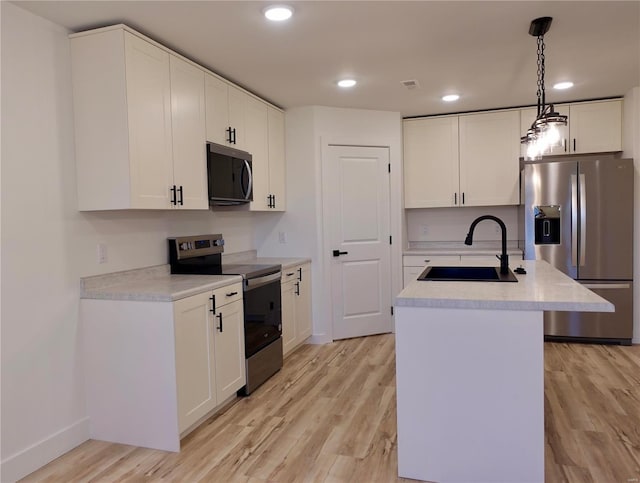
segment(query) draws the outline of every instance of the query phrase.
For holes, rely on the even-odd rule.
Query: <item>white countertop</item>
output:
[[[396,297],[395,305],[401,307],[426,307],[472,309],[507,310],[577,311],[600,312],[613,312],[615,306],[543,261],[526,261],[510,264],[511,269],[521,265],[526,269],[527,275],[515,274],[518,279],[518,283],[508,282],[464,282],[442,281],[413,281]],[[468,262],[459,262],[450,264],[464,266]]]
[[[242,281],[242,277],[238,275],[172,275],[168,273],[150,273],[148,277],[131,278],[125,277],[118,281],[114,279],[109,283],[91,287],[82,286],[81,298],[88,299],[170,302]]]
[[[151,267],[112,273],[81,279],[81,299],[92,299],[170,302],[242,281],[242,277],[238,275],[171,275],[169,265],[160,265]],[[281,264],[283,271],[294,266],[312,261],[308,258],[280,258],[264,257],[254,258],[238,257],[226,263],[270,264]]]

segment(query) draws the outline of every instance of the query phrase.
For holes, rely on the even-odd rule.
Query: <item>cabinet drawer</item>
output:
[[[302,267],[302,265],[296,265],[298,266],[291,267],[287,269],[283,269],[281,283],[284,284],[291,283],[299,280],[299,271]]]
[[[454,255],[440,255],[436,256],[428,255],[404,255],[403,258],[403,267],[423,267],[429,265],[440,265],[460,261],[460,256]]]
[[[215,308],[217,312],[218,308],[228,304],[239,300],[242,301],[243,294],[242,283],[238,282],[224,287],[219,288],[213,291],[213,295],[215,298]]]

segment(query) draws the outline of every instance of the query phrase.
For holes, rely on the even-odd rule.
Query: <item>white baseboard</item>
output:
[[[0,482],[7,483],[13,482],[26,476],[89,439],[89,417],[80,420],[73,424],[10,456],[0,462]]]

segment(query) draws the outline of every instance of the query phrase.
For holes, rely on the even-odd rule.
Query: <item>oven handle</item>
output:
[[[279,272],[245,280],[244,291],[249,291],[267,284],[270,283],[281,280],[281,272]]]

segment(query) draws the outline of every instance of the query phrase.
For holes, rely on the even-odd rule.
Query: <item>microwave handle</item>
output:
[[[247,160],[244,160],[245,166],[246,171],[247,169],[248,177],[248,184],[247,189],[245,193],[245,199],[249,199],[252,189],[252,177],[251,166]]]

